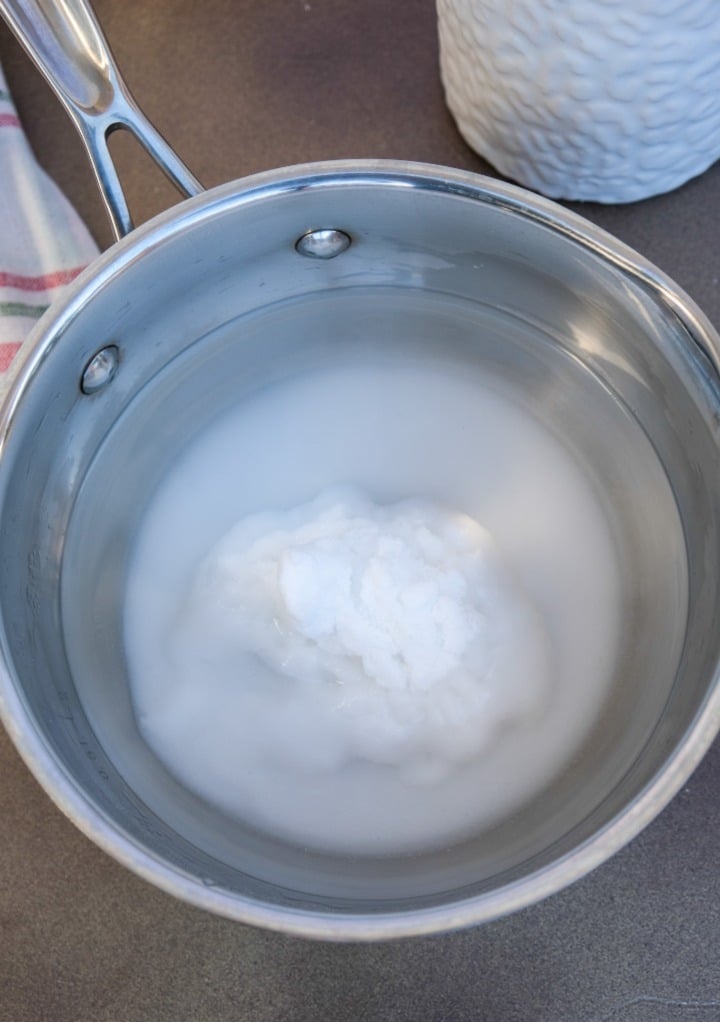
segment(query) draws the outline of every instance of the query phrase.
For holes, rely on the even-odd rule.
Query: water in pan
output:
[[[413,852],[451,844],[515,813],[563,772],[592,732],[632,651],[644,645],[654,651],[648,670],[668,675],[658,689],[671,685],[683,635],[684,586],[682,532],[664,474],[641,430],[594,378],[532,329],[443,297],[379,297],[339,319],[328,301],[324,336],[311,301],[308,321],[319,344],[296,345],[303,332],[303,308],[237,325],[247,352],[262,350],[269,376],[224,342],[223,376],[206,368],[218,358],[194,360],[136,401],[131,427],[117,430],[109,445],[132,448],[162,466],[161,479],[132,534],[129,571],[120,608],[133,709],[143,738],[174,776],[208,803],[262,831],[317,850],[370,855]],[[241,598],[241,621],[229,592],[248,566],[248,536],[275,544],[276,561],[293,557],[336,499],[339,486],[347,518],[361,518],[381,536],[389,517],[400,530],[416,515],[441,539],[448,521],[465,516],[490,539],[478,572],[466,574],[455,611],[476,613],[503,635],[505,712],[490,703],[484,719],[476,704],[488,695],[482,663],[453,648],[453,667],[480,666],[479,689],[455,684],[450,715],[437,722],[427,708],[443,698],[443,676],[403,699],[400,733],[389,737],[381,725],[397,718],[397,698],[387,699],[381,672],[362,670],[352,713],[343,717],[329,692],[339,660],[318,660],[320,681],[312,677],[312,629],[301,613],[285,623],[283,640],[302,644],[302,671],[282,670],[287,648],[267,643],[262,601]],[[112,756],[120,715],[101,706],[96,669],[108,652],[81,650],[71,637],[68,644],[79,689],[93,725]],[[148,479],[118,480],[110,450],[98,465],[87,508],[122,505],[133,516]],[[156,805],[145,759],[124,749],[116,757],[133,786]],[[245,568],[208,590],[198,581],[224,546]],[[175,425],[173,434],[169,456],[146,455],[148,427],[156,413]],[[352,562],[356,587],[362,573],[362,555],[350,556],[347,533],[333,552],[335,572]],[[423,636],[427,621],[416,614],[392,620],[405,642]],[[659,599],[662,627],[649,629],[632,605]],[[340,660],[364,663],[361,649],[345,644]],[[417,552],[406,548],[394,560],[400,574]],[[643,708],[639,728],[651,728],[653,708]],[[80,513],[71,532],[87,536]],[[443,545],[434,568],[448,569]],[[424,580],[437,595],[442,585],[426,574]],[[92,578],[92,556],[85,545],[85,562]],[[91,584],[82,598],[97,603]]]
[[[412,850],[455,840],[509,812],[541,789],[569,758],[591,726],[611,681],[619,643],[619,570],[610,529],[590,484],[566,450],[521,407],[485,381],[437,364],[397,368],[372,364],[315,371],[269,390],[209,429],[171,470],[144,519],[128,580],[125,633],[132,691],[142,733],[164,763],[192,789],[229,812],[299,843],[333,850],[382,853]],[[234,579],[217,578],[198,592],[197,568],[228,529],[246,514],[247,466],[253,466],[253,505],[263,480],[284,477],[290,494],[310,476],[326,485],[351,484],[375,495],[391,484],[412,500],[443,497],[443,507],[469,515],[488,531],[498,551],[499,571],[513,578],[495,598],[512,605],[500,610],[500,658],[508,661],[494,688],[515,690],[504,716],[492,704],[478,714],[470,684],[457,700],[458,723],[445,716],[431,727],[428,777],[414,775],[416,725],[380,740],[376,731],[390,716],[391,691],[366,672],[365,692],[374,684],[383,704],[358,710],[350,721],[337,707],[350,687],[331,679],[292,678],[257,638],[258,628],[273,628],[277,612],[268,606],[263,623],[256,579],[246,574],[245,584],[256,588],[238,603],[227,596]],[[276,493],[267,502],[267,520],[251,524],[252,538],[236,537],[234,552],[241,555],[262,534],[287,537],[292,526],[317,521],[320,510],[278,510]],[[452,679],[444,676],[412,698],[405,715],[417,717],[428,698],[440,701]],[[464,714],[489,733],[464,756],[452,757],[467,730]],[[543,637],[530,640],[519,605],[529,601],[542,623]],[[374,518],[366,497],[345,500],[349,517]],[[498,584],[475,577],[466,582],[482,588],[468,598],[484,604]],[[422,640],[423,618],[415,625],[416,641]],[[309,545],[301,533],[296,548]]]

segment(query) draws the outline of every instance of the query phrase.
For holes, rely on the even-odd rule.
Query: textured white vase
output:
[[[505,176],[550,197],[618,203],[636,200],[671,190],[704,171],[720,156],[720,0],[437,0],[441,72],[447,103],[466,142]]]

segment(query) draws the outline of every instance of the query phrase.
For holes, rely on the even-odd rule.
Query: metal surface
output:
[[[172,894],[231,918],[314,937],[370,939],[447,930],[495,918],[554,892],[604,861],[652,819],[682,785],[714,737],[720,722],[717,628],[719,537],[717,336],[697,308],[659,271],[602,232],[544,199],[458,171],[388,161],[311,165],[263,174],[192,199],[125,238],[71,286],[62,302],[37,326],[33,351],[19,373],[0,421],[0,509],[6,526],[0,544],[3,672],[0,676],[0,710],[16,746],[53,799],[83,831],[118,860]],[[583,755],[536,803],[494,834],[436,855],[369,863],[314,857],[248,831],[192,798],[160,770],[136,733],[124,674],[121,623],[124,566],[147,495],[193,434],[220,411],[300,365],[317,365],[341,351],[354,358],[369,342],[356,328],[359,311],[410,360],[441,336],[447,357],[508,368],[540,419],[567,437],[605,485],[626,560],[626,592],[633,628],[611,701]],[[678,623],[668,617],[668,544],[685,549],[690,594],[682,661],[665,656],[665,637]],[[77,375],[109,328],[123,354],[123,372],[92,402],[81,398]],[[293,246],[310,223],[339,223],[361,241],[340,260],[299,260]],[[676,529],[662,488],[667,474],[681,521]]]
[[[90,395],[96,393],[101,390],[111,382],[115,375],[119,364],[119,352],[116,346],[111,345],[102,349],[92,358],[83,371],[80,383],[81,389],[85,395]]]
[[[90,7],[82,0],[1,0],[0,11],[64,106],[80,134],[86,148],[117,239],[132,230],[132,218],[107,143],[110,134],[119,128],[131,131],[156,163],[184,195],[195,195],[203,188],[137,106],[118,71],[107,43]]]
[[[343,231],[335,229],[317,229],[308,232],[299,238],[295,246],[299,254],[310,258],[327,259],[334,258],[348,249],[351,243],[351,238]]]

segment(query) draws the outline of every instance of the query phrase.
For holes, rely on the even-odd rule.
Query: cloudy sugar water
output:
[[[551,781],[567,764],[595,723],[613,678],[620,639],[621,572],[612,531],[594,483],[567,446],[537,419],[505,383],[485,373],[426,356],[397,365],[370,358],[298,373],[259,392],[205,430],[173,465],[150,502],[135,543],[124,604],[124,633],[134,711],[145,740],[175,777],[209,803],[263,831],[310,848],[353,854],[408,853],[457,841],[511,814]]]

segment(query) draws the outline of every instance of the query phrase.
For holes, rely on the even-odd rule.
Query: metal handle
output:
[[[107,145],[108,136],[119,127],[131,131],[157,164],[180,191],[189,196],[197,194],[204,189],[137,106],[122,78],[99,25],[86,0],[0,0],[0,12],[60,100],[78,129],[87,151],[116,236],[120,238],[129,232],[133,226],[126,199]]]

